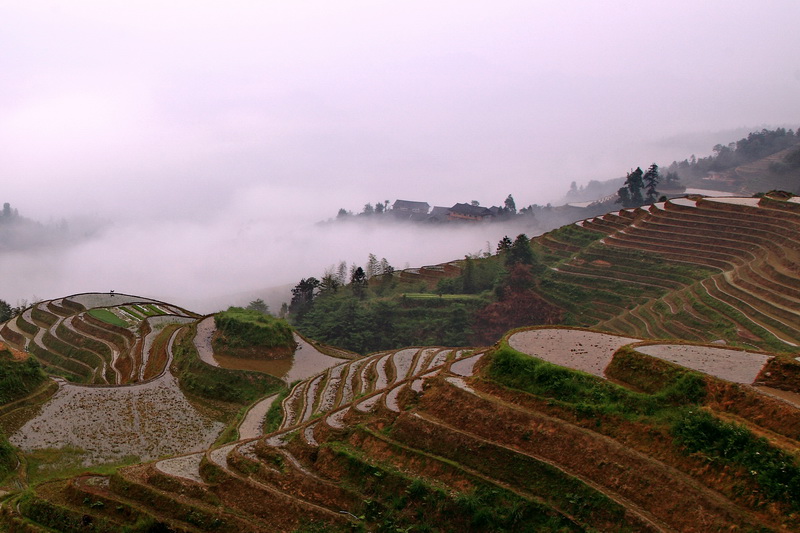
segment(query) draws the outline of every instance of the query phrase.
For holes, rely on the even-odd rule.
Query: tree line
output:
[[[513,240],[506,236],[499,242],[495,253],[488,252],[482,256],[465,256],[459,275],[443,278],[438,281],[395,276],[393,269],[371,276],[367,276],[369,268],[351,266],[348,284],[324,285],[316,278],[303,278],[292,290],[292,302],[287,307],[289,321],[303,334],[312,338],[360,353],[417,345],[465,346],[490,344],[510,329],[523,325],[556,323],[561,319],[561,310],[544,301],[536,294],[537,278],[544,270],[526,235],[520,234]],[[338,274],[341,269],[329,269],[328,274]]]

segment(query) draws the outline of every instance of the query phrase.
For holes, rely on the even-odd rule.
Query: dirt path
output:
[[[242,440],[260,437],[262,434],[263,423],[267,413],[278,395],[272,395],[260,401],[252,407],[248,411],[239,427],[239,439]]]
[[[754,386],[753,388],[764,394],[777,398],[791,404],[800,409],[800,394],[788,391],[786,391],[765,386]]]
[[[210,316],[198,322],[197,327],[197,333],[193,341],[199,357],[202,361],[212,366],[219,367],[219,363],[213,358],[212,337],[216,330],[214,316]]]

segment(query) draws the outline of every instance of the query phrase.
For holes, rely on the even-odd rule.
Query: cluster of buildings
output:
[[[391,214],[397,218],[409,220],[438,222],[459,221],[479,222],[486,221],[512,214],[504,208],[496,207],[487,208],[472,204],[458,203],[451,207],[434,206],[433,208],[426,202],[402,200],[396,200],[392,206]]]

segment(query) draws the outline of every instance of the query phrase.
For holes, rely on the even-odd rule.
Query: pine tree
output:
[[[368,284],[367,276],[362,267],[357,267],[353,272],[351,278],[351,288],[355,296],[362,298],[365,294],[365,290]]]
[[[637,207],[644,204],[644,198],[641,191],[644,187],[643,176],[643,172],[639,166],[637,169],[627,174],[624,187],[618,190],[619,197],[617,202],[622,203],[623,207]]]
[[[657,186],[660,181],[659,167],[654,162],[643,175],[643,181],[645,192],[645,203],[651,204],[656,202],[658,197]]]

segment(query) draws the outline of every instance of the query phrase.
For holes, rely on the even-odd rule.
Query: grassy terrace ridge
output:
[[[226,311],[218,313],[214,316],[217,332],[214,342],[215,350],[233,355],[256,358],[263,357],[271,358],[288,356],[292,354],[296,346],[291,326],[285,321],[257,311],[235,307],[231,307]]]

